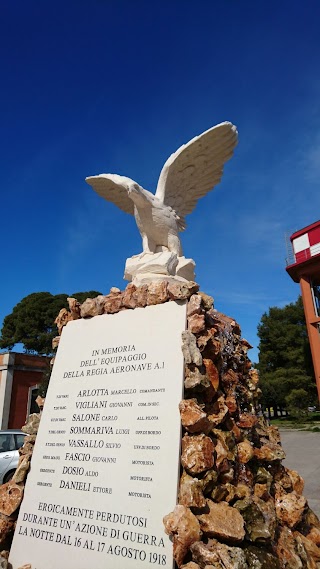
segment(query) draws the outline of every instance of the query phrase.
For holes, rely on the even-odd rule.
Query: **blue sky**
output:
[[[2,264],[0,321],[27,294],[38,291],[56,293],[95,289],[107,293],[112,285],[124,288],[123,273],[126,258],[141,251],[140,237],[133,219],[97,196],[84,181],[84,177],[108,171],[129,176],[153,192],[163,163],[180,145],[219,122],[229,120],[238,126],[239,144],[219,186],[201,201],[188,219],[188,229],[182,236],[185,256],[195,258],[197,278],[202,290],[215,296],[215,307],[240,321],[244,336],[257,348],[256,328],[262,314],[271,306],[282,306],[297,299],[299,288],[285,272],[285,236],[320,218],[320,39],[319,28],[320,6],[318,0],[299,1],[219,0],[69,0],[51,2],[16,0],[0,3],[1,106],[1,196]],[[257,349],[250,354],[256,361]]]

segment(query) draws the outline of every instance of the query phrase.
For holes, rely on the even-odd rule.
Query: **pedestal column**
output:
[[[306,276],[300,276],[300,284],[304,308],[305,315],[308,334],[311,350],[313,362],[314,370],[318,393],[319,401],[320,399],[320,336],[318,327],[320,322],[320,318],[316,316],[315,311],[314,302],[312,296],[310,279]]]

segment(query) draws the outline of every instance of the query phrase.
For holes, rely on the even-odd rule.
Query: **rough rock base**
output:
[[[182,348],[185,361],[185,396],[179,407],[183,429],[181,463],[182,468],[178,505],[164,519],[165,528],[173,542],[173,553],[177,566],[186,569],[320,569],[320,523],[303,496],[303,481],[297,472],[285,468],[281,463],[285,456],[277,428],[270,426],[263,416],[259,402],[260,391],[258,373],[252,366],[247,354],[251,346],[241,335],[240,327],[234,320],[213,309],[213,298],[201,292],[195,282],[169,282],[164,280],[138,286],[130,283],[123,292],[115,288],[111,289],[110,294],[87,300],[81,305],[75,299],[69,298],[70,311],[61,310],[56,320],[60,335],[68,321],[178,300],[188,300],[188,327],[182,336]],[[18,508],[22,498],[24,482],[28,469],[40,416],[32,416],[25,429],[30,434],[20,452],[21,459],[13,481],[0,488],[0,545],[9,549]],[[0,554],[1,567],[8,569],[7,551]],[[57,336],[52,343],[56,349],[60,340]]]

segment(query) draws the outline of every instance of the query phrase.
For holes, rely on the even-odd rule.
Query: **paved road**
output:
[[[305,482],[304,495],[308,500],[310,506],[316,514],[320,517],[320,433],[305,432],[293,430],[280,430],[282,445],[286,453],[286,458],[283,465],[295,470],[303,477]]]

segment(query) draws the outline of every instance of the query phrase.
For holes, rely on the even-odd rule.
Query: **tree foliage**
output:
[[[29,353],[44,354],[48,355],[52,353],[52,338],[58,334],[54,321],[61,308],[68,308],[67,297],[72,296],[78,299],[81,303],[87,298],[93,298],[102,293],[95,291],[88,291],[71,295],[61,294],[53,295],[48,292],[41,292],[33,293],[25,297],[13,308],[12,313],[6,316],[3,323],[0,340],[0,348],[10,350],[18,343],[22,343],[25,351]]]
[[[304,389],[307,393],[310,405],[316,400],[316,389],[312,361],[305,320],[302,300],[300,296],[297,301],[281,308],[271,307],[268,313],[263,314],[258,329],[258,335],[260,339],[259,350],[259,362],[258,367],[260,374],[263,402],[266,407],[286,407],[286,399],[292,390]]]
[[[297,389],[293,389],[290,394],[286,396],[286,402],[290,415],[294,417],[299,420],[303,419],[307,416],[308,412],[308,408],[310,397],[308,392],[302,388]]]

